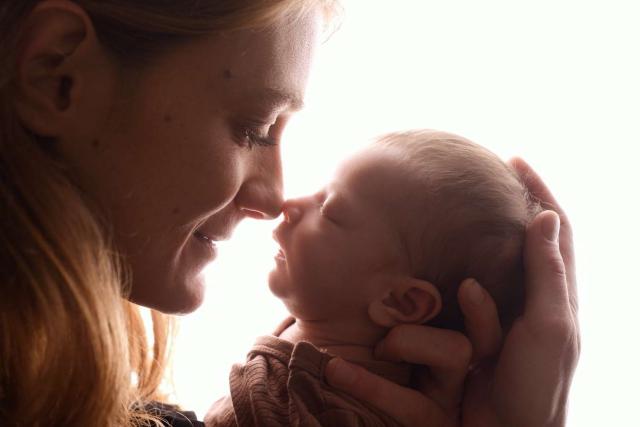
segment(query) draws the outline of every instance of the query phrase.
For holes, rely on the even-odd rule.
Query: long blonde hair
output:
[[[128,426],[157,424],[158,420],[145,410],[145,402],[164,399],[158,390],[166,369],[172,326],[171,317],[152,311],[154,343],[150,352],[139,308],[125,299],[130,287],[127,269],[110,239],[111,231],[90,198],[79,189],[62,161],[46,150],[46,141],[22,126],[13,107],[13,95],[16,66],[15,60],[21,25],[38,0],[4,0],[0,6],[0,180],[0,419],[2,425]],[[180,41],[217,31],[267,26],[282,18],[293,19],[321,3],[330,14],[336,4],[328,0],[187,0],[172,2],[149,0],[74,0],[90,15],[100,41],[124,67],[139,64]]]

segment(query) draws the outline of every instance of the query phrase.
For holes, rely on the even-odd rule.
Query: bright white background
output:
[[[456,132],[482,144],[506,158],[518,154],[529,161],[552,188],[573,220],[578,263],[583,349],[571,396],[569,426],[619,426],[640,425],[635,409],[640,398],[638,311],[640,304],[638,257],[639,174],[636,156],[640,142],[640,13],[635,1],[502,1],[346,0],[342,27],[320,50],[308,88],[306,109],[291,122],[283,143],[286,193],[290,197],[317,190],[341,158],[379,132],[418,127],[436,128]],[[184,318],[175,356],[175,383],[179,402],[202,415],[216,398],[226,393],[228,369],[233,362],[242,360],[256,336],[270,332],[286,312],[270,294],[265,281],[277,249],[269,236],[276,223],[253,222],[244,223],[208,271],[208,298],[199,311]]]

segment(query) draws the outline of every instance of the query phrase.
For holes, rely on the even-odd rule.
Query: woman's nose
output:
[[[251,160],[247,169],[250,171],[239,191],[236,197],[236,203],[240,210],[247,216],[258,219],[274,219],[279,216],[282,208],[283,201],[283,194],[282,171],[279,150],[256,150],[256,153],[262,153]]]
[[[240,191],[237,197],[237,203],[240,209],[246,216],[257,219],[274,219],[278,217],[282,209],[283,199],[281,186],[269,186],[259,183],[249,183],[249,185],[245,184],[244,188]]]

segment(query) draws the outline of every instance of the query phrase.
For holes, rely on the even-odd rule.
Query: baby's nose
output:
[[[288,200],[283,203],[282,209],[284,217],[284,221],[287,223],[295,223],[301,218],[302,214],[302,209],[300,205],[297,200]]]

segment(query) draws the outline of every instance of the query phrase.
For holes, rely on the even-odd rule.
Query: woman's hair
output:
[[[170,317],[152,310],[154,345],[150,352],[139,308],[125,299],[131,286],[127,269],[111,240],[112,233],[93,201],[81,191],[64,164],[47,148],[56,142],[35,135],[21,124],[13,105],[17,65],[16,56],[22,24],[38,0],[3,0],[0,6],[0,402],[0,421],[3,425],[128,426],[157,424],[157,420],[145,410],[145,402],[164,399],[158,391],[166,368],[172,324]],[[89,14],[101,43],[123,67],[140,66],[177,43],[211,33],[249,28],[266,28],[283,19],[293,20],[320,4],[330,13],[335,2],[328,0],[74,0]]]

